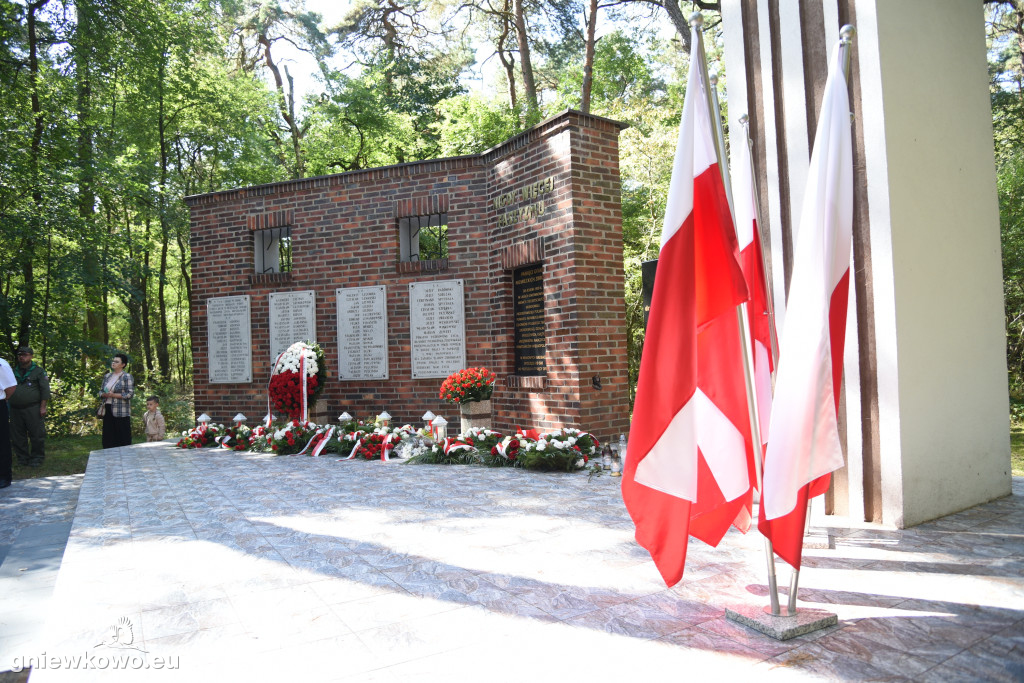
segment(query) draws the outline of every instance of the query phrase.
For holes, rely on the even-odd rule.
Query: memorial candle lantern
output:
[[[435,417],[435,416],[432,412],[428,410],[421,418],[425,422],[425,427],[432,435],[433,433],[431,422]]]
[[[612,470],[612,454],[610,446],[605,445],[603,449],[602,454],[601,464],[603,470]]]
[[[622,472],[622,465],[620,456],[618,453],[614,453],[612,458],[611,467],[611,477],[620,477]]]
[[[443,441],[447,435],[446,427],[448,423],[442,416],[436,416],[431,423],[435,430],[435,440],[439,442]]]
[[[234,416],[233,420],[236,424],[236,427],[241,427],[247,420],[246,415],[239,413]]]
[[[386,411],[384,411],[377,416],[380,423],[383,428],[388,428],[390,419],[391,419],[391,415]]]
[[[344,425],[352,421],[352,416],[346,411],[341,414],[337,418],[340,424]]]
[[[212,420],[210,416],[205,413],[203,413],[197,418],[197,422],[200,428],[206,428]]]

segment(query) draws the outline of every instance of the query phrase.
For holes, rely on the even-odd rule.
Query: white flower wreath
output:
[[[312,376],[317,374],[319,368],[317,362],[317,354],[313,347],[305,342],[300,341],[293,344],[282,354],[275,367],[273,374],[281,374],[287,371],[298,373],[300,365],[300,359],[305,358],[305,371],[307,376]]]

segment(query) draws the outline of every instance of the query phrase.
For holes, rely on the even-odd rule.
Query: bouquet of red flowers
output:
[[[216,438],[222,448],[238,451],[247,451],[251,444],[251,438],[252,430],[248,427],[244,425],[237,425],[228,427],[224,431],[223,436]]]
[[[286,414],[290,419],[299,419],[301,410],[301,379],[298,373],[289,370],[273,376],[270,383],[270,393],[273,403],[273,409],[278,412]],[[307,378],[307,405],[311,407],[312,403],[310,399],[318,386],[318,377],[314,375]]]
[[[217,438],[223,434],[223,425],[219,425],[211,423],[207,425],[198,426],[182,433],[182,438],[176,443],[176,447],[186,449],[196,448],[215,447],[218,445]]]
[[[516,466],[519,453],[523,444],[520,435],[506,437],[492,447],[484,456],[484,463],[491,466]]]
[[[310,413],[316,401],[322,392],[326,371],[323,352],[318,344],[307,342],[297,342],[287,349],[275,364],[269,387],[273,410],[286,414],[290,420],[302,419],[302,373],[306,375],[306,399],[307,409]]]
[[[381,459],[381,452],[384,446],[386,434],[372,433],[362,438],[362,443],[357,453],[357,457],[367,460]]]
[[[300,452],[305,446],[317,433],[317,425],[308,422],[303,423],[298,420],[292,420],[281,429],[272,434],[270,447],[271,451],[279,455],[288,455]]]
[[[489,400],[491,398],[496,377],[494,373],[485,367],[463,369],[449,375],[441,385],[439,397],[447,402],[458,404]]]

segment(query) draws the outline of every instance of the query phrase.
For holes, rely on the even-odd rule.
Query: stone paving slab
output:
[[[2,655],[80,657],[33,670],[31,680],[512,681],[686,679],[705,671],[725,680],[1022,680],[1024,670],[1024,481],[1015,481],[1013,496],[909,530],[830,528],[828,548],[806,550],[799,605],[837,613],[837,626],[780,642],[725,619],[725,610],[767,604],[761,537],[730,532],[717,549],[692,540],[684,581],[667,590],[647,554],[636,542],[614,478],[452,466],[428,466],[176,449],[167,444],[141,444],[92,454],[39,651]],[[789,579],[780,563],[780,584]]]
[[[18,480],[0,494],[0,534],[5,550],[0,553],[0,672],[11,670],[15,653],[31,652],[37,650],[47,617],[62,558],[72,525],[72,520],[83,475]]]

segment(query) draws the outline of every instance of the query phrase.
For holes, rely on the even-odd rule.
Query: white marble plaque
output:
[[[252,358],[250,312],[250,296],[238,296],[211,298],[207,299],[207,315],[208,337],[207,349],[209,372],[209,382],[214,383],[252,383]]]
[[[279,355],[295,342],[304,341],[316,342],[315,307],[315,293],[311,290],[301,291],[277,292],[269,293],[269,331],[272,362],[277,359]]]
[[[367,286],[363,287],[340,288],[336,290],[337,306],[337,334],[339,349],[339,380],[376,380],[388,378],[388,330],[385,286]]]
[[[465,366],[464,280],[458,279],[446,281],[410,283],[411,370],[413,379],[432,378],[444,378]]]

